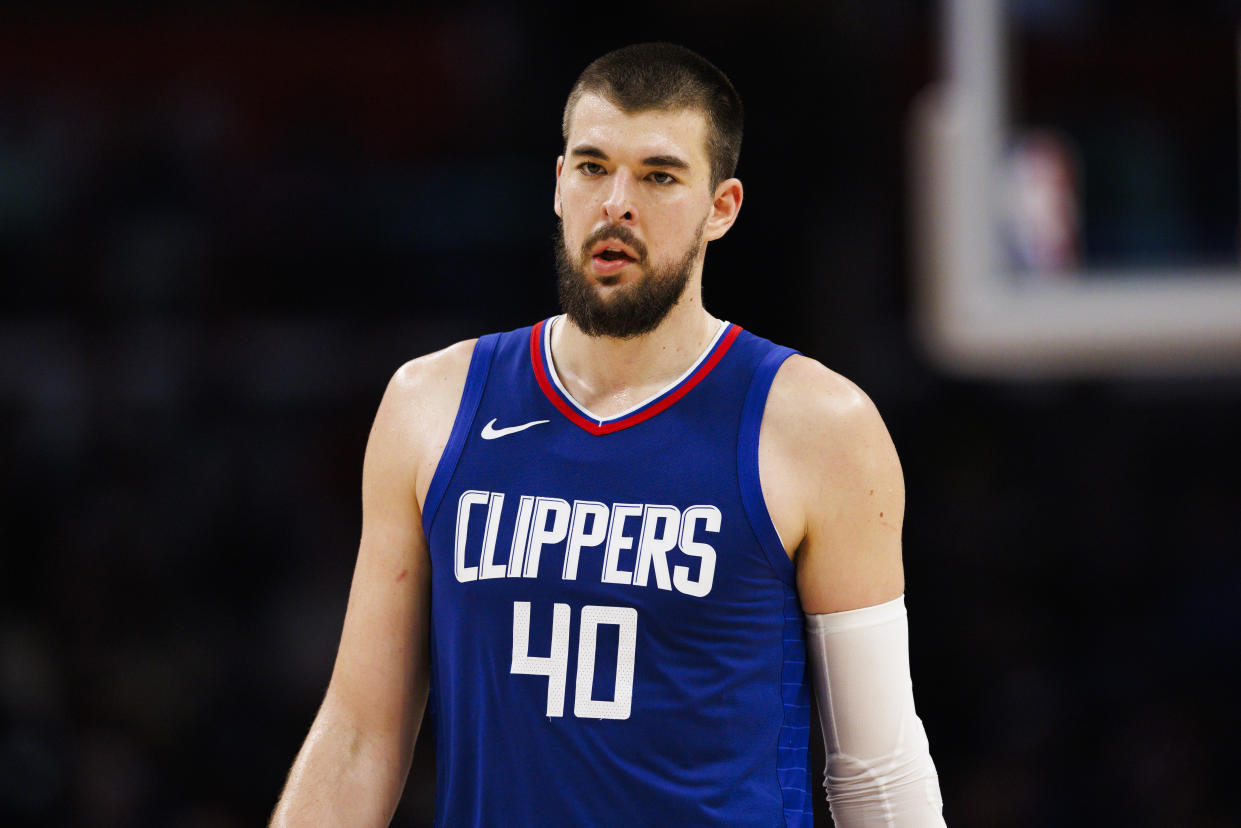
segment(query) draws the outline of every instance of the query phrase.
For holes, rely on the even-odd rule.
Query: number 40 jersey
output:
[[[600,419],[582,408],[563,389],[549,355],[550,332],[558,317],[521,330],[482,337],[475,346],[456,420],[426,497],[423,518],[431,553],[431,705],[437,749],[437,826],[808,826],[812,818],[808,767],[809,701],[802,622],[793,569],[765,507],[758,476],[758,436],[764,407],[775,372],[791,352],[726,322],[692,369],[664,392],[617,417]]]

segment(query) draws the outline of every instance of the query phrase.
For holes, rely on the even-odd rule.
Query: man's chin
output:
[[[637,273],[628,266],[611,273],[596,273],[588,263],[578,262],[574,265],[565,253],[562,237],[557,246],[558,289],[561,308],[578,329],[590,336],[628,340],[647,334],[659,326],[680,299],[690,278],[693,262],[699,250],[690,251],[677,267],[669,268],[666,273],[657,273],[637,262]]]

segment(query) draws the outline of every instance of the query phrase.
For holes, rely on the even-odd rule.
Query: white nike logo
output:
[[[496,429],[492,427],[496,423],[496,418],[494,418],[484,426],[481,432],[481,437],[486,440],[493,440],[511,434],[522,431],[536,425],[547,423],[550,421],[545,419],[528,422],[520,425]]]

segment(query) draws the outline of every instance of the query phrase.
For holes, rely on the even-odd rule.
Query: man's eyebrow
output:
[[[689,164],[681,158],[671,155],[655,155],[644,158],[642,162],[644,166],[669,168],[683,170],[689,169]],[[610,160],[607,154],[596,146],[583,144],[573,148],[570,152],[571,155],[589,157],[604,161]]]
[[[689,169],[689,164],[683,160],[675,156],[667,155],[648,156],[643,161],[644,166],[659,167],[664,167],[685,170]]]
[[[579,145],[571,150],[571,154],[595,158],[601,160],[609,160],[607,154],[597,147],[590,145]]]

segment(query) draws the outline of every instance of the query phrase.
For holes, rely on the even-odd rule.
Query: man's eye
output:
[[[660,171],[654,171],[647,177],[655,183],[660,184],[670,184],[676,181],[675,177],[666,172]]]
[[[604,173],[603,167],[598,163],[586,161],[579,165],[579,170],[584,174],[590,176],[600,175]]]

